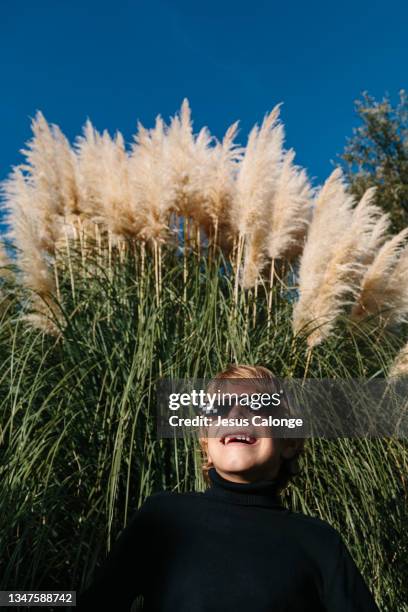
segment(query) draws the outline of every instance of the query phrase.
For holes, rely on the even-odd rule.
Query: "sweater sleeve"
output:
[[[325,599],[325,610],[328,612],[380,612],[373,597],[347,548],[340,535],[338,535],[336,549],[336,562],[334,572],[331,576],[328,584]]]
[[[88,612],[93,609],[102,609],[115,610],[115,612],[129,612],[132,603],[139,594],[143,594],[144,586],[144,581],[141,573],[143,564],[135,562],[135,551],[145,550],[144,542],[148,534],[146,519],[148,503],[144,503],[134,515],[113,545],[109,554],[101,566],[96,570],[90,583],[77,595],[77,604],[75,608],[78,612]]]

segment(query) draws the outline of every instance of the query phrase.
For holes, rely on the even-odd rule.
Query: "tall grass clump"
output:
[[[0,262],[0,497],[1,585],[3,589],[81,588],[138,506],[151,492],[163,488],[180,491],[203,488],[199,447],[194,439],[162,440],[156,436],[156,384],[160,378],[210,377],[230,363],[264,364],[282,378],[378,378],[407,375],[408,300],[406,232],[390,236],[388,216],[373,204],[373,189],[356,202],[348,193],[341,171],[336,169],[319,190],[311,187],[305,171],[294,164],[294,151],[284,149],[284,133],[277,106],[250,132],[246,148],[236,145],[237,124],[233,124],[220,142],[205,128],[195,135],[187,101],[168,125],[159,117],[151,130],[140,126],[129,148],[120,134],[98,133],[89,121],[73,145],[39,113],[33,123],[33,138],[27,145],[25,163],[14,169],[4,186],[3,206],[8,214],[10,254]],[[325,518],[340,530],[383,611],[407,610],[408,539],[404,528],[408,519],[408,449],[405,439],[353,439],[309,440],[303,462],[303,475],[284,493],[287,506]]]

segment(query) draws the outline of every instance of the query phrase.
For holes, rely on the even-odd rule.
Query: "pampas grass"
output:
[[[179,215],[187,219],[191,218],[200,224],[202,197],[195,184],[194,175],[199,172],[201,167],[206,165],[209,155],[208,151],[212,138],[207,128],[203,127],[195,138],[192,127],[191,112],[188,101],[184,100],[179,114],[173,117],[167,130],[167,163],[169,171],[169,179],[173,186],[175,193],[175,206]]]
[[[404,244],[408,235],[408,227],[384,243],[376,255],[373,261],[364,274],[357,302],[353,307],[351,314],[352,319],[359,321],[374,315],[383,324],[389,324],[403,322],[408,314],[408,290],[407,286],[408,272],[408,263],[407,248]]]
[[[135,211],[138,216],[138,226],[137,236],[148,242],[153,241],[163,241],[169,238],[169,215],[174,210],[175,190],[171,183],[167,158],[167,146],[164,122],[158,116],[155,128],[147,131],[140,123],[129,161],[129,169],[130,183]]]
[[[389,372],[389,377],[399,377],[408,376],[408,341],[407,344],[401,348],[395,359],[391,365]]]
[[[355,208],[353,198],[347,193],[341,170],[336,169],[323,187],[317,199],[315,210],[306,245],[301,259],[299,275],[299,287],[300,297],[294,308],[293,324],[295,332],[300,332],[306,327],[315,326],[308,334],[308,346],[312,347],[323,341],[333,330],[337,317],[350,308],[356,298],[368,261],[373,257],[373,250],[376,240],[369,240],[374,231],[377,235],[382,216],[380,209],[372,203],[375,189],[368,189]]]
[[[291,150],[284,155],[277,181],[273,200],[271,220],[268,230],[268,254],[271,259],[284,259],[290,261],[302,253],[303,246],[309,224],[312,217],[312,200],[313,192],[305,171],[293,164],[295,152]]]
[[[230,251],[234,237],[232,208],[236,193],[236,185],[235,178],[244,149],[236,145],[234,141],[238,128],[238,121],[230,126],[221,142],[215,140],[215,146],[207,149],[207,163],[196,166],[191,181],[192,186],[195,191],[201,194],[201,207],[202,211],[199,220],[203,226],[207,236],[214,246],[219,245],[225,253]]]
[[[32,294],[31,320],[43,328],[50,329],[49,321],[55,314],[53,299],[60,300],[57,267],[66,265],[60,253],[69,253],[70,241],[80,240],[83,264],[93,243],[100,253],[117,248],[121,253],[139,243],[154,253],[157,282],[156,291],[158,304],[162,282],[162,249],[167,243],[183,253],[183,278],[187,282],[188,256],[203,249],[212,259],[219,248],[227,258],[227,267],[234,273],[235,299],[237,303],[239,290],[249,291],[253,314],[252,325],[256,325],[256,304],[260,284],[268,293],[268,322],[272,321],[274,277],[278,278],[283,293],[291,286],[298,291],[299,297],[293,309],[293,330],[307,337],[309,348],[321,343],[333,333],[340,316],[350,316],[350,320],[361,324],[387,310],[387,325],[403,323],[406,319],[408,297],[404,287],[407,257],[401,253],[398,262],[386,255],[394,243],[389,235],[389,217],[372,204],[374,189],[368,189],[359,203],[349,194],[341,170],[337,168],[318,191],[312,188],[305,171],[294,163],[295,152],[284,148],[284,128],[280,120],[280,104],[250,131],[245,148],[236,143],[238,122],[232,124],[220,142],[204,127],[194,134],[189,102],[184,100],[180,110],[167,125],[159,115],[153,128],[147,129],[140,122],[129,149],[119,131],[113,138],[106,130],[100,134],[88,119],[81,135],[70,145],[58,127],[49,124],[39,112],[32,123],[33,136],[24,151],[26,162],[13,169],[3,188],[5,206],[10,226],[9,236],[16,247],[21,282]],[[86,274],[97,274],[93,263]],[[264,283],[269,273],[269,287]]]
[[[0,268],[7,266],[10,262],[9,258],[7,255],[5,248],[1,242],[0,243]]]
[[[238,233],[241,247],[239,251],[238,260],[239,266],[242,248],[244,248],[244,265],[242,273],[242,284],[244,288],[252,287],[256,282],[257,278],[265,263],[267,239],[272,211],[272,203],[276,188],[280,165],[282,162],[283,126],[278,122],[280,105],[277,105],[270,114],[266,116],[260,128],[256,125],[250,133],[244,155],[238,171],[236,189],[236,197],[232,209],[234,225]]]
[[[25,317],[31,324],[48,333],[54,333],[54,328],[50,321],[50,310],[56,294],[55,280],[50,262],[58,237],[58,216],[53,217],[45,206],[47,199],[42,199],[39,195],[35,184],[30,184],[25,178],[21,170],[16,168],[3,186],[9,213],[9,220],[12,226],[7,235],[13,242],[19,255],[18,259],[19,275],[20,280],[31,293],[32,312],[26,313]]]
[[[129,162],[123,137],[118,131],[114,139],[105,131],[100,135],[89,120],[85,126],[83,136],[78,138],[76,143],[78,166],[79,209],[82,216],[94,223],[99,225],[101,231],[109,232],[117,240],[129,237],[136,238],[142,226],[140,217],[131,195],[129,175]]]

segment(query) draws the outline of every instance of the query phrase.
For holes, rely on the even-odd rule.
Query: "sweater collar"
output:
[[[283,509],[278,493],[276,481],[272,480],[262,480],[249,483],[238,483],[230,481],[222,477],[214,468],[209,468],[208,475],[212,484],[205,492],[206,496],[219,499],[227,502],[245,505],[262,506],[278,508]]]

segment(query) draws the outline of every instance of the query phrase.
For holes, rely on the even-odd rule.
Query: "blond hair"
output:
[[[262,387],[262,381],[267,381],[267,385],[279,388],[277,377],[267,368],[263,366],[254,366],[242,364],[229,364],[226,369],[216,374],[210,383],[209,387],[213,385],[213,381],[227,379],[253,379],[256,387]],[[299,459],[303,451],[304,445],[303,441],[299,441],[298,449],[294,457],[289,459],[282,459],[282,464],[279,472],[276,478],[277,487],[280,492],[287,486],[294,476],[299,473]],[[208,439],[200,436],[199,440],[201,452],[201,467],[205,483],[209,486],[210,480],[208,473],[210,468],[214,466],[208,461],[207,450]]]

